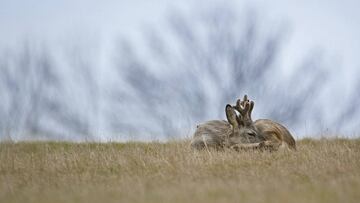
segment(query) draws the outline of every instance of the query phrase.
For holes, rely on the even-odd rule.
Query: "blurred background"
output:
[[[253,119],[269,118],[282,123],[289,128],[295,138],[334,136],[359,137],[360,75],[360,24],[359,1],[312,0],[296,1],[268,1],[264,0],[246,1],[197,1],[183,0],[167,1],[163,0],[139,1],[109,0],[105,1],[85,0],[42,1],[36,0],[0,0],[0,141],[43,140],[91,141],[162,140],[190,137],[196,125],[207,120],[225,119],[224,108],[227,103],[233,103],[245,94],[255,101]]]

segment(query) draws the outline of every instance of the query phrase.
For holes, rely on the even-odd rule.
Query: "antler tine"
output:
[[[237,101],[235,106],[232,106],[243,115],[245,115],[247,112],[246,107],[246,103],[250,102],[249,101],[248,96],[245,94],[243,98],[243,100],[239,99]]]
[[[249,116],[250,120],[252,120],[251,117],[252,111],[254,107],[254,101],[250,101],[250,104],[248,105],[250,105],[248,113],[248,118]]]
[[[246,112],[243,104],[243,100],[242,102],[241,99],[238,99],[235,106],[234,107],[240,114],[241,116],[245,116]]]
[[[250,101],[246,101],[244,104],[244,109],[245,113],[248,113],[250,109],[250,104],[251,102]]]
[[[244,106],[247,101],[249,101],[248,96],[245,94],[242,101],[240,101],[241,106],[245,107]]]
[[[248,101],[248,96],[245,94],[243,98],[243,101]]]
[[[252,101],[248,101],[244,102],[244,108],[242,114],[243,114],[242,117],[243,123],[246,125],[250,125],[252,122],[251,113],[253,106],[254,102]]]
[[[235,105],[236,106],[233,106],[235,109],[239,111],[240,108],[241,110],[241,99],[238,99]]]
[[[248,101],[247,95],[244,95],[243,100],[239,99],[238,99],[236,103],[236,107],[239,108],[242,106],[244,106],[244,104],[247,100]]]

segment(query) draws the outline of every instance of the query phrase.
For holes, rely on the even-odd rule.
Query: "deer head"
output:
[[[251,116],[252,111],[254,107],[254,102],[249,100],[247,96],[248,95],[244,95],[243,100],[239,99],[237,101],[235,106],[232,106],[240,113],[239,117],[239,121],[243,123],[244,126],[251,126],[253,122]]]
[[[229,136],[227,143],[230,147],[235,144],[246,143],[255,143],[265,141],[264,137],[260,134],[253,124],[251,117],[251,113],[254,106],[254,102],[248,100],[245,94],[243,102],[239,99],[234,107],[227,103],[225,110],[227,119],[229,123],[232,127],[232,132]],[[235,110],[236,110],[240,113],[238,116]]]

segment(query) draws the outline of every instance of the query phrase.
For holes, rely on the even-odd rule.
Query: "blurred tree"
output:
[[[98,133],[106,134],[110,139],[127,138],[116,136],[129,135],[139,139],[159,139],[186,135],[189,129],[206,120],[224,118],[224,108],[227,103],[234,103],[237,99],[247,93],[256,102],[254,118],[270,118],[281,122],[293,129],[305,121],[316,127],[323,118],[324,112],[324,92],[330,70],[321,53],[312,52],[298,66],[283,70],[278,67],[278,62],[287,31],[282,27],[266,26],[259,21],[252,11],[241,17],[230,7],[225,6],[197,14],[193,16],[174,12],[167,18],[167,27],[159,29],[152,27],[145,30],[141,47],[124,39],[118,43],[113,67],[107,70],[106,81],[101,81],[99,74],[100,70],[98,53],[89,53],[93,47],[73,44],[63,50],[63,59],[57,51],[26,45],[16,51],[3,50],[0,56],[0,139],[21,139],[34,138],[82,140],[94,140],[101,139]],[[355,91],[347,108],[343,108],[335,124],[330,126],[335,129],[343,126],[350,120],[356,119],[359,96]],[[105,83],[109,88],[102,92]]]
[[[57,140],[66,139],[81,139],[92,140],[96,128],[95,119],[98,118],[98,102],[100,98],[98,94],[97,81],[92,66],[87,63],[92,61],[76,55],[76,53],[83,53],[75,51],[71,56],[65,57],[70,64],[71,69],[64,72],[64,68],[59,67],[55,57],[49,54],[51,52],[42,47],[42,49],[25,42],[24,46],[16,51],[10,50],[5,51],[1,54],[0,67],[0,96],[2,100],[0,107],[0,139],[10,140],[19,138],[24,139],[53,139]],[[75,74],[78,78],[72,78]]]
[[[113,104],[118,105],[118,113],[112,118],[113,126],[121,126],[133,131],[144,131],[151,134],[160,134],[164,136],[174,136],[184,133],[178,130],[194,126],[198,122],[210,119],[224,118],[224,106],[228,103],[233,103],[244,94],[249,94],[257,103],[256,111],[264,117],[268,117],[292,126],[301,118],[308,115],[309,109],[316,110],[319,116],[321,113],[316,102],[317,94],[326,82],[327,72],[323,69],[318,56],[312,56],[304,60],[303,64],[285,74],[275,66],[284,38],[285,30],[278,28],[261,27],[254,13],[250,12],[243,18],[239,17],[236,12],[229,7],[223,7],[207,11],[198,16],[184,15],[174,12],[168,19],[169,30],[148,29],[145,33],[145,41],[148,45],[145,50],[137,51],[135,46],[125,40],[119,43],[119,52],[116,62],[119,79],[125,81],[126,86],[122,88],[116,87],[112,95],[115,99]]]
[[[351,134],[355,133],[359,133],[356,131],[360,123],[358,118],[360,111],[359,107],[360,105],[360,96],[359,92],[360,86],[360,80],[356,80],[355,83],[354,87],[353,92],[351,92],[350,98],[346,99],[342,98],[339,98],[335,101],[343,101],[343,103],[339,104],[337,102],[337,106],[338,104],[340,110],[341,110],[339,115],[334,116],[333,122],[332,122],[330,126],[332,126],[335,133],[343,133],[346,129],[347,127],[351,129]]]
[[[62,75],[63,87],[64,88],[61,95],[57,100],[62,102],[62,108],[57,109],[53,117],[56,121],[57,124],[60,124],[62,129],[69,134],[71,134],[71,139],[76,139],[92,141],[98,139],[97,135],[99,130],[100,106],[101,95],[100,92],[99,76],[96,70],[97,69],[96,62],[98,59],[91,54],[93,47],[81,44],[75,42],[65,47],[63,51],[63,68],[64,70]]]
[[[0,113],[0,127],[2,131],[0,134],[10,140],[13,135],[21,134],[32,135],[38,135],[45,134],[51,138],[52,134],[46,126],[42,122],[46,118],[46,113],[53,110],[57,105],[57,101],[52,99],[52,94],[58,90],[60,83],[57,73],[52,60],[46,51],[39,53],[31,49],[30,44],[25,44],[18,52],[10,51],[6,52],[2,55],[0,72],[1,92],[2,103]]]

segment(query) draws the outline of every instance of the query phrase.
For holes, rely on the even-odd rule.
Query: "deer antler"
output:
[[[243,100],[239,99],[238,99],[234,108],[240,113],[242,122],[246,125],[250,125],[252,122],[251,114],[254,106],[254,102],[249,100],[247,96],[248,95],[244,95]]]
[[[249,102],[247,95],[244,95],[243,100],[239,99],[237,101],[235,106],[233,107],[243,116],[245,115],[247,111],[246,108],[247,105],[244,105],[248,102]]]

